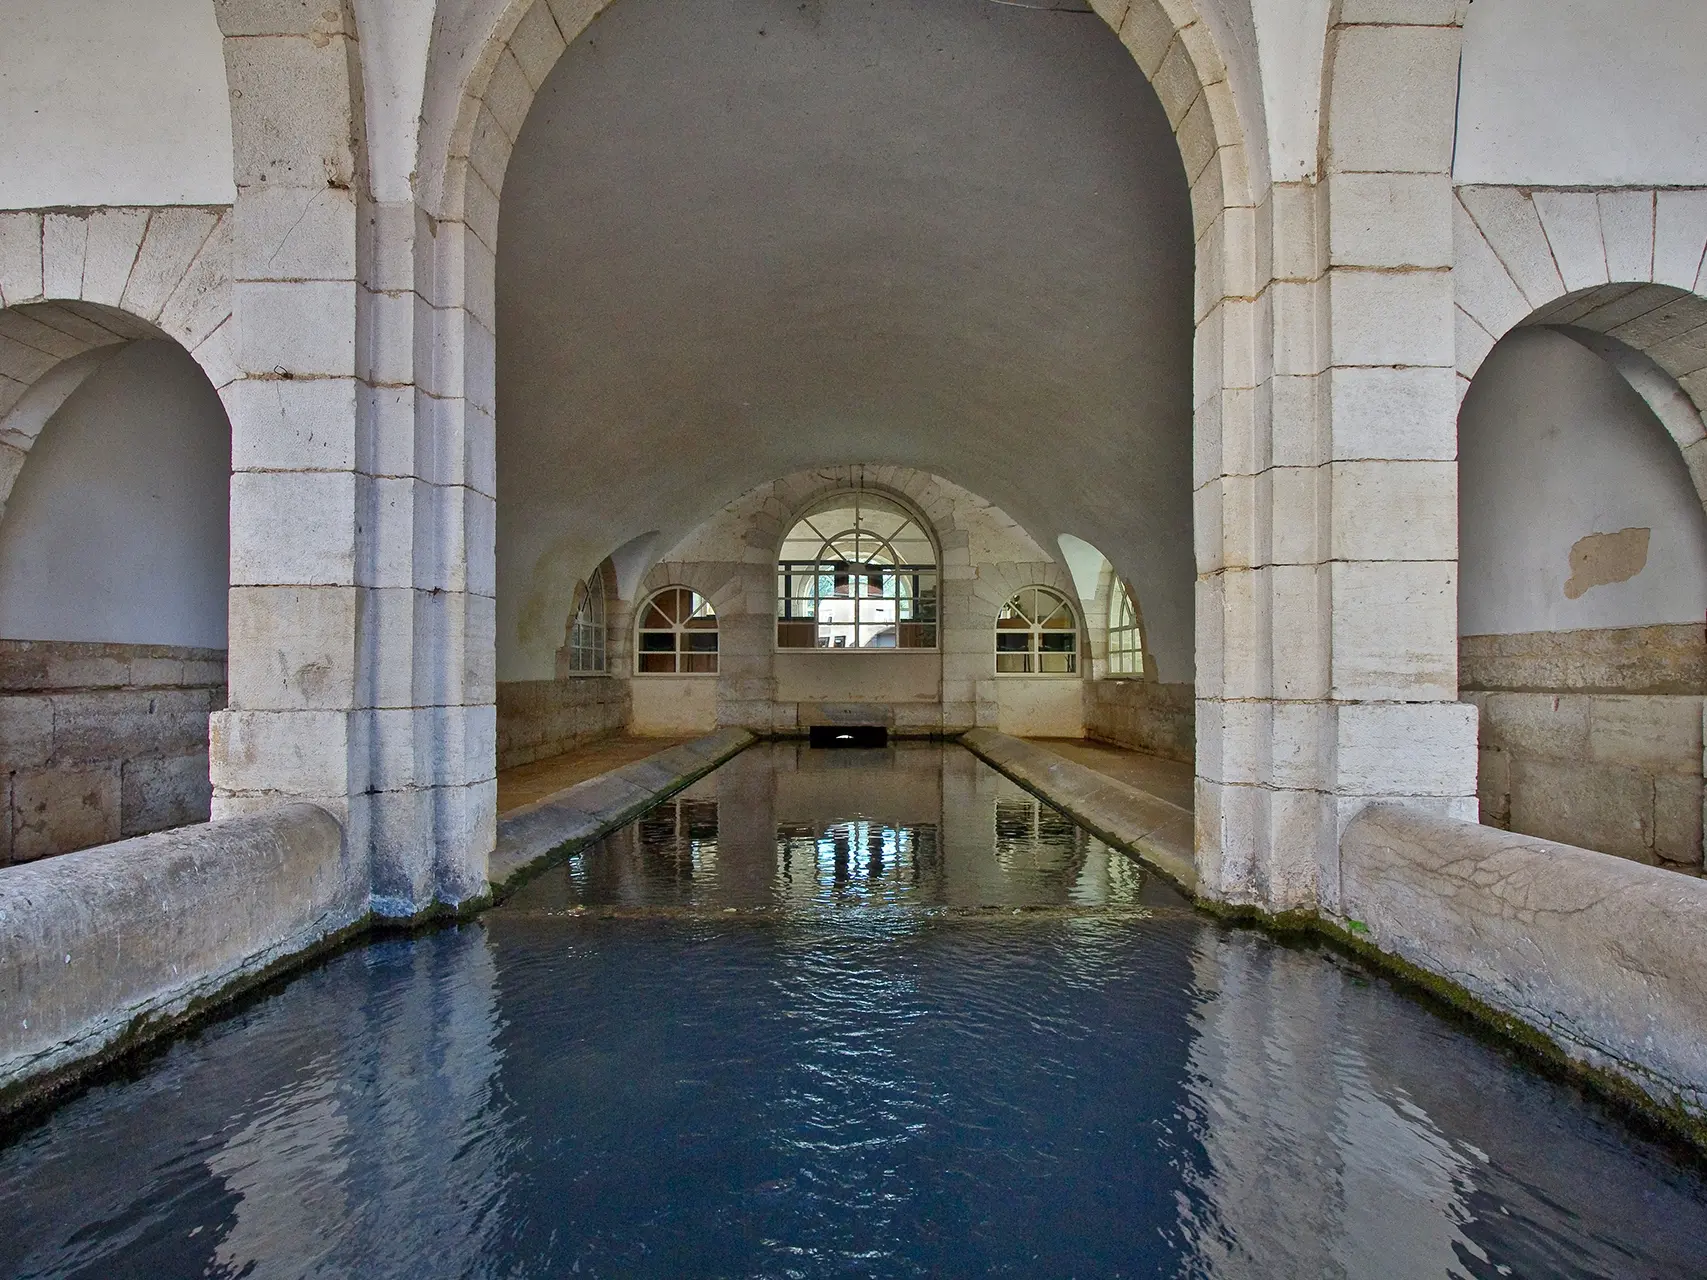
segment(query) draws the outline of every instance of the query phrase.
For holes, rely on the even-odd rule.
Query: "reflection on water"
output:
[[[940,803],[910,762],[907,796],[862,789],[857,765],[796,768],[806,783],[737,775],[738,788],[683,796],[591,860],[598,877],[555,884],[608,902],[703,905],[687,918],[606,919],[530,907],[491,911],[476,925],[352,949],[167,1051],[131,1078],[95,1088],[0,1148],[0,1277],[392,1277],[725,1276],[1682,1277],[1707,1275],[1707,1189],[1699,1175],[1585,1102],[1332,954],[1218,926],[1179,906],[1109,913],[1125,874],[1049,810],[987,780],[961,790],[953,751],[939,754]],[[1059,904],[1049,911],[959,914],[930,907],[1003,895]],[[974,819],[985,843],[980,861],[957,826]],[[764,914],[722,914],[729,900],[770,904]],[[800,802],[837,789],[844,808]]]
[[[508,911],[556,911],[595,907],[800,911],[852,907],[972,909],[998,908],[1183,906],[1185,901],[1160,881],[958,747],[920,742],[873,750],[822,750],[782,741],[754,747],[642,819],[522,888],[505,906]]]

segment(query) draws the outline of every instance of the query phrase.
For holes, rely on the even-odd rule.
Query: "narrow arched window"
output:
[[[718,672],[719,649],[718,620],[710,602],[692,590],[682,587],[668,587],[654,594],[640,610],[637,638],[636,671],[641,674],[714,674]]]
[[[1144,671],[1143,647],[1137,613],[1129,588],[1117,580],[1114,585],[1113,599],[1109,617],[1108,638],[1108,673],[1112,676],[1141,676]]]
[[[604,570],[602,564],[588,580],[570,627],[569,640],[569,671],[579,673],[602,673],[608,670],[606,646],[606,611]]]
[[[995,633],[996,670],[1000,674],[1032,674],[1069,675],[1077,672],[1077,622],[1071,606],[1064,596],[1046,587],[1026,587],[1015,594],[1003,607],[997,618]]]
[[[935,547],[919,521],[898,503],[861,491],[838,493],[817,505],[788,532],[779,551],[777,646],[784,649],[919,650],[937,647],[938,574]]]

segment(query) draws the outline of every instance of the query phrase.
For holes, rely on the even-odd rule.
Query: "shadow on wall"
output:
[[[1550,328],[1524,328],[1503,338],[1482,366],[1464,402],[1460,423],[1460,681],[1463,698],[1480,709],[1479,809],[1486,824],[1647,862],[1700,871],[1703,846],[1703,696],[1707,691],[1707,517],[1676,442],[1628,382],[1584,344]]]
[[[133,341],[89,376],[49,418],[23,460],[0,524],[0,866],[199,821],[209,817],[208,715],[225,705],[230,431],[220,400],[195,361],[173,342]]]

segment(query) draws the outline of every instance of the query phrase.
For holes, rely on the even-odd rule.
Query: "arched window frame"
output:
[[[1128,585],[1116,577],[1111,595],[1107,632],[1107,675],[1111,678],[1127,679],[1142,678],[1145,673],[1145,659],[1141,625],[1135,600]]]
[[[603,564],[587,580],[570,626],[567,645],[569,673],[575,675],[607,674],[609,669],[607,640],[606,589]]]
[[[775,645],[778,652],[932,652],[939,647],[940,553],[928,522],[908,505],[887,494],[847,488],[823,496],[792,521],[777,554],[777,621]],[[889,534],[865,530],[864,513],[869,510],[904,522]],[[819,518],[829,513],[852,508],[855,524],[849,528],[828,528]],[[788,556],[789,545],[816,540],[816,551],[804,557]],[[833,610],[827,620],[824,605],[850,602],[851,610]],[[846,539],[854,540],[853,555],[840,554]],[[864,581],[868,591],[852,591],[853,584]],[[929,562],[919,558],[920,548],[929,548]],[[868,632],[878,643],[858,643]],[[893,634],[892,643],[881,643],[885,631]],[[865,606],[874,606],[875,617],[866,617]],[[837,638],[852,639],[853,644],[835,644]],[[896,547],[913,549],[910,557]]]
[[[672,585],[653,592],[636,612],[634,675],[648,677],[715,676],[719,670],[720,628],[715,610],[708,599],[686,586]]]
[[[1075,677],[1079,676],[1079,615],[1068,597],[1053,588],[1036,583],[1020,589],[1004,605],[996,617],[993,640],[997,676]]]

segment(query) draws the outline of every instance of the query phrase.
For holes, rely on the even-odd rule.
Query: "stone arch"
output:
[[[1650,406],[1682,451],[1698,493],[1707,499],[1707,295],[1707,191],[1567,191],[1467,186],[1456,193],[1454,238],[1459,401],[1498,340],[1517,328],[1546,326],[1564,334],[1604,359]]]
[[[758,525],[771,540],[772,560],[776,559],[786,535],[819,504],[840,494],[859,492],[885,498],[910,513],[931,541],[940,567],[942,551],[939,517],[900,489],[881,482],[867,482],[863,468],[849,469],[851,482],[817,486],[808,498],[794,502],[787,512],[778,519],[762,518]],[[951,506],[936,501],[942,524],[954,529],[954,514]]]
[[[501,192],[508,161],[536,95],[560,57],[604,8],[604,0],[500,0],[483,16],[434,28],[416,163],[415,292],[427,303],[415,349],[432,353],[417,369],[418,405],[430,406],[430,418],[417,424],[440,452],[464,458],[471,478],[495,475],[496,256]],[[1127,48],[1154,90],[1176,140],[1191,199],[1194,266],[1192,393],[1200,488],[1254,452],[1267,454],[1272,414],[1265,392],[1269,307],[1263,295],[1273,268],[1266,244],[1277,215],[1267,202],[1267,164],[1254,55],[1221,25],[1221,14],[1197,0],[1093,0],[1093,8]],[[1226,521],[1205,518],[1199,502],[1196,631],[1200,692],[1220,697],[1228,657],[1221,637],[1241,625],[1219,615],[1245,610],[1244,596],[1220,592],[1204,566],[1221,562]],[[495,529],[470,529],[464,547],[469,579],[489,583],[495,578]],[[988,691],[970,677],[943,695],[982,713]],[[945,539],[945,565],[957,550]]]
[[[418,187],[432,244],[416,246],[416,291],[431,304],[433,362],[419,380],[447,423],[453,420],[485,475],[495,450],[495,276],[500,197],[508,160],[536,95],[564,51],[595,19],[609,0],[508,0],[482,37],[441,30],[430,53]],[[1223,429],[1246,436],[1268,430],[1255,396],[1259,233],[1250,159],[1261,147],[1247,136],[1222,40],[1195,0],[1098,0],[1093,7],[1132,55],[1158,96],[1176,140],[1190,189],[1195,239],[1194,396],[1198,420],[1212,429],[1211,449],[1218,453]],[[490,559],[490,551],[470,546],[469,555]]]
[[[641,604],[668,587],[683,587],[692,590],[708,601],[719,618],[738,607],[743,591],[741,583],[736,579],[720,573],[713,567],[700,563],[662,561],[652,567],[643,578],[636,594],[636,616]],[[631,620],[629,639],[632,647],[633,636],[638,627],[638,618]]]
[[[611,0],[510,0],[465,72],[448,134],[437,198],[428,197],[434,216],[470,225],[488,250],[495,249],[497,207],[507,161],[535,96],[564,51],[593,21]],[[1157,93],[1175,133],[1191,187],[1199,234],[1227,207],[1249,207],[1252,203],[1244,134],[1221,46],[1192,0],[1101,0],[1092,7],[1128,48]]]
[[[229,346],[231,303],[230,210],[173,207],[0,213],[0,512],[27,454],[49,417],[100,364],[131,341],[153,338],[172,339],[187,350],[222,396],[237,376]]]

